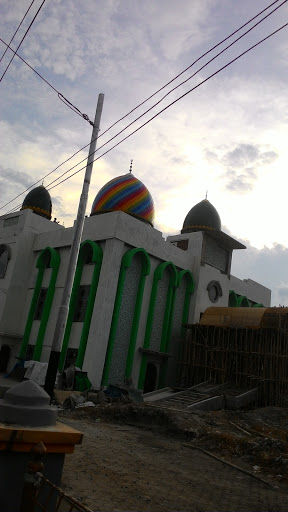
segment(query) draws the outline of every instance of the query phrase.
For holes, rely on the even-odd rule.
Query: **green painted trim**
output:
[[[229,293],[229,298],[228,307],[238,307],[238,303],[237,296],[236,292],[234,290],[230,290]],[[233,303],[230,303],[231,302]]]
[[[94,305],[96,293],[98,285],[100,273],[102,262],[103,254],[102,250],[100,246],[94,242],[90,241],[86,241],[83,245],[86,244],[90,244],[93,250],[92,262],[95,262],[94,270],[89,294],[87,303],[87,307],[84,319],[82,331],[80,340],[79,349],[76,360],[75,366],[82,368],[85,355],[88,338]]]
[[[44,338],[52,304],[55,291],[55,286],[60,264],[60,255],[54,248],[46,247],[41,253],[37,259],[36,268],[38,268],[38,273],[30,307],[25,329],[22,343],[19,356],[25,359],[25,356],[31,332],[34,317],[43,280],[44,272],[46,268],[52,268],[52,272],[42,315],[39,328],[33,355],[33,360],[40,360]],[[48,256],[49,261],[46,260]]]
[[[187,324],[188,320],[190,301],[195,288],[194,279],[191,270],[182,270],[177,273],[177,286],[179,290],[179,288],[184,277],[184,276],[188,276],[190,278],[188,283],[187,283],[184,302],[182,315],[181,328],[181,334],[183,337],[185,330],[182,324]],[[173,323],[174,309],[176,298],[176,289],[172,299],[171,313],[169,319],[169,337],[167,341],[166,349],[163,351],[169,352],[170,345],[171,341],[171,334]],[[168,366],[168,361],[164,361],[161,366],[158,385],[158,388],[163,388],[166,384],[166,378]]]
[[[178,284],[178,274],[175,266],[172,263],[174,272],[174,279],[170,278],[167,296],[164,317],[162,329],[162,333],[160,345],[160,352],[167,352],[169,346],[170,340],[173,321],[173,316],[175,301],[175,291]]]
[[[250,305],[249,301],[246,296],[238,296],[237,299],[237,307],[250,307]],[[244,303],[245,305],[242,304]]]
[[[165,350],[169,336],[169,332],[171,334],[172,320],[170,316],[173,295],[177,286],[177,271],[175,265],[171,262],[163,262],[156,267],[154,274],[147,319],[144,343],[144,348],[149,348],[151,335],[152,330],[157,296],[159,280],[162,280],[165,271],[168,266],[173,268],[173,274],[171,275],[167,295],[162,329],[160,345],[160,350],[166,351]],[[147,356],[143,353],[138,382],[138,388],[143,389],[145,380],[147,361]]]
[[[115,299],[114,308],[105,362],[103,373],[102,382],[103,386],[108,384],[109,374],[111,364],[114,345],[118,322],[124,287],[126,274],[126,270],[131,266],[135,254],[140,253],[144,256],[141,273],[139,280],[137,299],[134,310],[133,323],[130,339],[125,371],[125,376],[129,376],[130,372],[132,368],[135,346],[138,330],[141,309],[143,297],[144,287],[146,277],[150,272],[150,259],[148,253],[142,248],[134,248],[126,252],[123,257],[119,274],[117,290]]]
[[[50,261],[49,268],[52,268],[52,272],[48,288],[46,299],[44,305],[43,313],[41,318],[40,325],[36,341],[33,357],[34,361],[39,361],[41,356],[43,343],[46,330],[51,309],[54,295],[56,282],[60,264],[60,257],[59,252],[52,248],[48,247],[47,250],[49,250],[51,255]]]
[[[254,304],[250,307],[256,308],[260,308],[265,307],[262,303],[256,303]]]
[[[184,276],[189,276],[190,278],[190,283],[186,288],[182,318],[181,335],[182,336],[184,335],[185,329],[183,325],[188,323],[189,310],[191,297],[191,296],[194,292],[195,288],[195,285],[193,275],[191,271],[189,270],[183,270],[179,272],[178,273],[178,287],[180,287],[182,280]]]
[[[149,256],[147,252],[142,248],[141,253],[143,262],[139,282],[136,302],[135,306],[132,326],[129,346],[126,364],[125,377],[130,377],[131,375],[133,364],[135,349],[136,342],[138,331],[143,298],[145,284],[146,280],[146,276],[150,274],[151,265]]]
[[[101,247],[96,243],[90,240],[85,240],[80,246],[80,247],[72,290],[69,306],[69,311],[63,341],[58,367],[59,371],[63,371],[72,327],[76,304],[79,289],[85,261],[85,254],[87,246],[92,247],[92,256],[91,260],[94,264],[94,268],[90,290],[81,335],[79,346],[79,349],[75,365],[82,368],[87,342],[90,327],[94,304],[96,292],[98,284],[103,255]]]
[[[25,329],[21,346],[19,354],[19,357],[24,359],[26,354],[28,343],[29,345],[29,339],[32,327],[34,317],[37,305],[43,278],[44,270],[44,266],[43,268],[39,268],[38,272],[34,290],[29,311],[26,323]]]

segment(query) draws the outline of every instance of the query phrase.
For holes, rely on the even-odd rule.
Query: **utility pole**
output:
[[[69,310],[69,306],[74,278],[82,235],[89,190],[93,166],[93,162],[100,124],[104,99],[104,94],[99,94],[92,134],[82,191],[79,202],[78,211],[74,229],[66,278],[63,291],[62,300],[58,313],[53,339],[44,387],[45,391],[49,394],[52,400],[60,356]]]

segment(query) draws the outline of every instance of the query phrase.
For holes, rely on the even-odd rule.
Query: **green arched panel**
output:
[[[183,270],[178,272],[178,287],[180,287],[183,277],[188,277],[189,281],[189,282],[186,289],[184,307],[183,309],[182,322],[181,334],[184,334],[184,329],[183,325],[188,323],[188,319],[190,302],[191,296],[194,292],[195,286],[193,275],[191,271],[187,270]]]
[[[238,296],[237,299],[237,306],[240,307],[250,307],[250,303],[246,296]]]
[[[102,381],[103,385],[108,385],[109,373],[111,364],[114,345],[123,294],[127,269],[131,266],[133,259],[136,254],[140,254],[142,261],[141,274],[139,280],[137,296],[134,311],[132,327],[130,336],[128,352],[125,371],[125,377],[129,377],[131,374],[134,356],[135,347],[138,330],[140,316],[144,289],[146,276],[150,274],[150,259],[148,253],[142,248],[135,248],[128,251],[123,255],[119,276],[114,308],[112,321],[106,357]]]
[[[94,269],[87,303],[87,307],[84,319],[77,357],[75,364],[78,367],[82,368],[83,364],[90,327],[94,304],[96,292],[98,284],[103,255],[101,247],[96,243],[90,240],[86,240],[81,244],[78,257],[75,275],[73,285],[69,307],[69,312],[59,362],[59,371],[63,370],[70,337],[76,304],[79,289],[87,252],[87,249],[93,250],[92,251],[91,263],[94,263]]]
[[[44,272],[46,268],[52,268],[52,271],[40,324],[36,341],[33,357],[34,360],[39,361],[41,356],[43,342],[49,317],[54,295],[56,281],[60,263],[60,255],[56,250],[50,247],[47,247],[42,251],[37,260],[36,267],[38,271],[35,287],[27,320],[19,356],[24,359],[29,341],[29,340],[35,313],[43,280]]]
[[[237,295],[234,290],[230,290],[229,293],[229,302],[228,306],[231,307],[237,307],[238,305],[237,299]]]
[[[167,268],[171,271],[166,301],[164,316],[162,327],[160,346],[160,351],[165,353],[169,345],[171,333],[175,290],[178,284],[178,274],[175,265],[171,262],[163,262],[157,266],[154,272],[153,282],[150,299],[144,342],[144,348],[150,348],[150,343],[157,298],[159,281],[162,280],[164,273]],[[143,353],[138,385],[139,389],[143,389],[144,385],[147,365],[147,356]]]

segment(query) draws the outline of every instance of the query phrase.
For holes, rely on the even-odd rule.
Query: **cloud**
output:
[[[27,173],[16,171],[10,168],[4,168],[0,166],[1,171],[0,172],[0,182],[3,181],[10,183],[12,185],[14,184],[22,186],[27,187],[30,185],[31,178],[30,177]]]
[[[10,199],[23,192],[23,189],[27,189],[31,184],[31,178],[28,174],[24,172],[20,172],[7,167],[0,166],[0,206],[1,214],[5,212],[9,212],[13,208],[19,205],[23,202],[25,195],[18,197],[13,203],[9,204],[2,210],[4,204],[6,204]]]
[[[231,151],[228,151],[222,158],[223,163],[227,166],[232,166],[238,168],[242,168],[248,164],[256,161],[259,157],[259,150],[258,146],[254,146],[250,144],[240,144]]]
[[[265,247],[262,249],[257,249],[250,244],[247,240],[242,241],[248,249],[244,250],[234,251],[233,255],[232,274],[243,279],[250,278],[258,282],[272,290],[272,297],[271,301],[272,305],[283,305],[288,306],[288,268],[287,264],[288,258],[288,248],[280,244],[276,244],[271,248]]]
[[[279,65],[278,43],[280,34],[273,41],[273,47],[262,47],[251,53],[180,101],[95,164],[89,202],[106,181],[128,171],[130,158],[134,159],[135,175],[145,183],[155,200],[157,225],[169,233],[179,232],[186,214],[209,191],[209,198],[236,233],[249,236],[253,243],[272,243],[275,239],[285,243],[287,237],[279,219],[285,219],[286,198],[278,198],[284,190],[271,195],[271,187],[283,182],[281,166],[285,174],[287,158],[286,129],[287,95],[283,64]],[[184,0],[179,5],[172,0],[148,0],[143,2],[112,0],[86,0],[80,4],[75,0],[54,0],[45,4],[21,47],[20,53],[67,98],[92,119],[98,92],[106,93],[100,133],[160,87],[235,28],[256,12],[254,6],[247,0],[232,7],[228,1],[210,0]],[[5,130],[0,131],[2,166],[30,174],[32,183],[50,171],[78,149],[91,141],[91,127],[58,100],[56,93],[19,60],[15,58],[1,86],[3,97],[1,118],[6,120]],[[56,215],[74,220],[83,177],[83,171],[50,192]],[[4,7],[0,22],[0,30],[8,42],[31,0],[4,0]],[[196,77],[161,103],[160,108],[197,83],[200,78]],[[99,141],[100,145],[130,121],[130,116]],[[61,169],[57,175],[87,155],[87,149]],[[7,200],[17,194],[8,183],[5,189]],[[212,67],[212,71],[230,58],[225,53]],[[27,26],[23,24],[14,43],[19,42]],[[201,74],[201,79],[209,75],[211,71],[208,67]],[[53,203],[54,192],[63,202]],[[259,216],[265,216],[265,222],[259,223]],[[243,210],[243,193],[246,205]],[[282,44],[287,46],[283,35]],[[131,117],[136,117],[138,110]]]
[[[266,148],[256,144],[241,143],[236,145],[233,149],[229,150],[219,147],[212,150],[207,148],[205,151],[205,158],[211,163],[216,162],[226,171],[219,177],[223,182],[226,190],[238,193],[247,193],[253,189],[258,179],[259,173],[263,165],[269,165],[275,162],[278,157],[277,151],[271,150],[266,150]]]
[[[226,182],[226,189],[230,191],[239,193],[244,193],[249,191],[253,189],[253,186],[257,179],[257,175],[252,168],[246,168],[248,169],[243,169],[241,174],[237,174],[237,172],[233,170],[228,170],[225,175]]]

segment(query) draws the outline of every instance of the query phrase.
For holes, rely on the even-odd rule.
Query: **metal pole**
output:
[[[94,152],[95,152],[101,118],[104,99],[104,94],[99,94],[91,140],[88,159],[85,174],[82,190],[79,202],[78,211],[74,229],[66,278],[64,286],[61,305],[59,308],[49,360],[44,388],[49,395],[53,397],[54,388],[60,356],[64,335],[69,311],[69,306],[74,278],[82,235],[86,209],[93,165]]]

